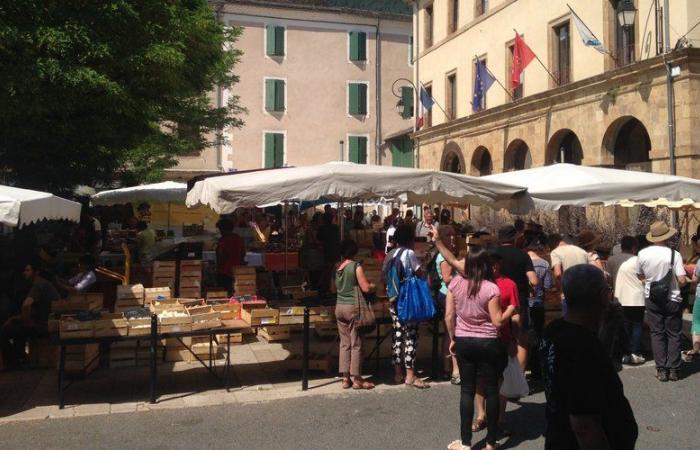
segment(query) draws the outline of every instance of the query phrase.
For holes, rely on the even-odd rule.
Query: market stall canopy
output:
[[[187,195],[187,205],[191,207],[201,204],[207,205],[220,214],[232,213],[238,207],[254,207],[282,201],[313,201],[323,198],[333,201],[367,201],[381,199],[401,198],[411,204],[432,203],[468,203],[507,206],[523,195],[524,189],[518,186],[459,174],[428,170],[357,164],[346,162],[331,162],[313,166],[286,168],[213,177],[198,181]]]
[[[530,205],[520,202],[517,208],[522,210],[524,206],[544,210],[557,210],[563,206],[614,205],[625,201],[641,203],[654,201],[662,198],[672,201],[687,199],[700,200],[700,180],[676,176],[615,169],[565,164],[564,163],[541,167],[486,176],[487,180],[524,186],[528,189],[526,197]]]
[[[97,193],[90,198],[93,205],[109,206],[118,204],[148,202],[162,202],[166,203],[171,202],[175,203],[180,202],[184,202],[187,192],[187,185],[184,183],[180,183],[169,181],[159,183],[149,184],[104,191]]]
[[[620,201],[620,206],[627,207],[644,206],[652,208],[663,207],[671,209],[690,210],[696,210],[700,209],[700,203],[687,198],[685,199],[675,201],[671,201],[665,198],[661,198],[656,200],[645,202],[638,202],[627,200]]]
[[[0,223],[13,227],[19,227],[43,220],[69,220],[75,222],[80,222],[81,204],[58,197],[48,193],[0,185]]]

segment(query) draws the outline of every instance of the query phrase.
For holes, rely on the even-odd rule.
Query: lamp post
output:
[[[415,85],[412,81],[405,78],[399,78],[393,82],[392,87],[392,94],[399,99],[396,105],[396,109],[399,114],[403,117],[407,117],[407,113],[406,109],[410,105],[406,105],[402,93],[398,89],[397,83],[401,82],[410,85],[413,90],[414,96],[414,100],[413,104],[415,105],[418,98],[418,91]],[[415,116],[414,118],[414,133],[415,131]],[[411,111],[413,116],[414,111]]]
[[[340,155],[339,161],[344,161],[344,141],[342,140],[339,141],[340,149]]]
[[[634,26],[634,24],[636,17],[637,11],[632,0],[621,0],[618,4],[617,11],[617,15],[620,26],[627,28]]]

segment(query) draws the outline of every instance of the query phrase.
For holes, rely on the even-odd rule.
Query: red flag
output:
[[[518,87],[521,83],[523,71],[531,61],[535,58],[535,54],[521,38],[518,33],[516,33],[513,54],[511,81],[511,87],[514,89]]]

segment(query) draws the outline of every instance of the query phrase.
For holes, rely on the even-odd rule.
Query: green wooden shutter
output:
[[[348,156],[348,160],[351,162],[358,163],[359,146],[358,137],[350,136],[349,139]]]
[[[407,86],[401,88],[401,96],[404,106],[402,114],[402,118],[408,118],[413,117],[414,113],[414,91],[412,87],[405,87]]]
[[[349,115],[358,115],[359,113],[358,93],[359,85],[352,82],[349,86],[348,98],[349,110]]]
[[[275,167],[275,133],[266,133],[265,135],[264,150],[264,168],[271,168]]]
[[[367,115],[367,84],[358,84],[358,115]]]
[[[265,109],[268,111],[275,111],[275,101],[276,97],[275,92],[275,84],[276,80],[266,79],[265,82]]]
[[[367,37],[366,33],[360,31],[357,35],[357,61],[366,61],[367,59],[366,51],[367,45],[366,43]]]
[[[409,38],[409,60],[412,65],[414,62],[414,39],[412,34]]]
[[[357,36],[358,32],[351,31],[349,34],[349,57],[350,61],[356,61],[358,58],[358,48],[359,48]]]
[[[284,135],[280,133],[276,133],[274,136],[274,167],[283,167],[284,163]]]
[[[361,164],[367,164],[367,138],[365,137],[359,137],[358,140],[358,163]]]
[[[274,80],[274,101],[275,111],[281,112],[285,111],[285,80]]]
[[[411,140],[406,137],[391,140],[392,166],[397,167],[407,167],[411,168],[414,166],[413,155],[413,145]]]
[[[269,56],[284,56],[284,37],[285,39],[284,27],[272,25],[266,25],[266,54]]]

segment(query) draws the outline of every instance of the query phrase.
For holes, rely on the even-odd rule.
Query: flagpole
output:
[[[442,107],[432,95],[433,94],[429,94],[435,105],[437,105],[440,110],[444,113],[447,118],[448,116],[448,120],[453,120],[456,118],[454,117],[450,117],[450,116]],[[423,88],[426,92],[427,94],[427,91],[421,81],[420,86],[422,90]]]
[[[544,64],[533,50],[532,52],[535,58],[549,75],[556,84],[558,86],[560,85],[560,81],[556,78]],[[517,30],[513,28],[516,34],[520,35]]]
[[[511,99],[512,100],[514,99],[513,95],[499,80],[490,70],[485,64],[483,65],[485,69],[491,76],[507,94]],[[479,57],[475,54],[475,59],[478,63]]]

